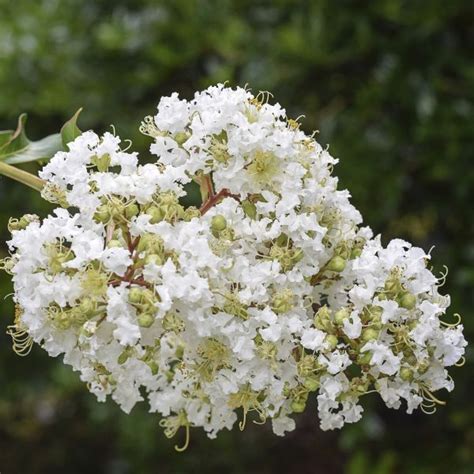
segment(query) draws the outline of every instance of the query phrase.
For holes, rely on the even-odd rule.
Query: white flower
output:
[[[380,236],[373,238],[371,228],[361,227],[362,217],[349,201],[349,191],[337,189],[339,180],[330,174],[337,161],[311,137],[304,134],[279,105],[266,103],[265,96],[254,97],[248,90],[217,85],[196,94],[190,102],[174,95],[160,99],[156,116],[147,118],[140,129],[154,139],[150,149],[158,162],[140,165],[137,153],[122,150],[119,136],[86,132],[67,145],[69,150],[57,153],[39,174],[47,182],[42,195],[63,206],[41,222],[35,217],[11,221],[10,255],[0,266],[13,274],[17,311],[15,324],[9,327],[17,352],[25,353],[35,341],[53,356],[64,354],[64,362],[72,366],[100,401],[110,395],[126,413],[145,398],[152,412],[160,413],[166,436],[172,436],[179,428],[202,427],[211,439],[223,428],[231,429],[241,412],[259,420],[271,419],[274,432],[280,436],[296,427],[290,414],[303,411],[310,392],[316,392],[321,429],[333,429],[360,420],[363,410],[356,396],[377,391],[389,408],[397,408],[406,399],[408,412],[433,401],[432,391],[455,386],[445,368],[460,361],[465,351],[464,327],[441,322],[450,301],[438,293],[438,282],[427,266],[429,255],[399,238],[382,247]],[[200,210],[182,205],[191,181],[199,183],[204,201]]]

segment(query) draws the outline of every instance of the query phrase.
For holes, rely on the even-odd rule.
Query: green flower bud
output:
[[[137,319],[140,327],[147,328],[151,327],[155,320],[154,316],[152,314],[146,313],[140,313]]]
[[[301,400],[293,400],[291,404],[291,408],[292,412],[297,413],[301,413],[305,410],[306,404],[306,402]]]
[[[353,259],[360,257],[361,253],[362,253],[362,249],[355,247],[357,248],[353,248],[351,252],[350,258]]]
[[[410,310],[414,309],[416,305],[416,296],[412,294],[407,292],[403,294],[402,295],[398,301],[400,306],[405,309]]]
[[[418,364],[417,371],[421,374],[422,374],[426,373],[430,366],[430,365],[429,361],[425,360],[426,361],[423,361]]]
[[[165,215],[165,214],[162,210],[162,209],[156,206],[150,206],[145,213],[151,216],[150,221],[151,224],[156,224],[160,222],[164,219]]]
[[[341,272],[345,269],[346,265],[346,260],[341,257],[336,255],[328,262],[327,267],[328,270],[336,272]]]
[[[227,222],[224,216],[220,215],[217,215],[212,218],[211,223],[211,229],[213,233],[218,233],[224,230],[227,226]]]
[[[139,206],[136,204],[131,204],[127,206],[125,210],[125,215],[127,219],[130,219],[138,215],[140,211]]]
[[[414,374],[413,370],[409,368],[405,367],[402,367],[400,370],[400,378],[405,381],[411,382],[413,380]]]
[[[189,138],[189,134],[186,132],[177,132],[173,137],[174,139],[180,146],[184,144]]]
[[[194,206],[191,206],[184,210],[184,212],[183,219],[188,222],[192,220],[194,218],[199,218],[201,215],[201,211],[200,213],[199,209]]]
[[[324,330],[329,330],[331,327],[330,315],[330,311],[326,305],[325,305],[320,308],[319,308],[314,317],[314,324],[317,329]]]
[[[369,342],[369,341],[377,339],[379,335],[379,331],[369,327],[362,330],[361,339],[365,342]]]
[[[145,260],[145,264],[152,264],[159,265],[163,265],[163,259],[160,255],[154,254],[150,254],[146,256]]]
[[[290,311],[293,306],[293,301],[294,295],[292,291],[288,289],[285,289],[275,294],[272,300],[272,307],[273,311],[277,314],[282,314]]]
[[[105,224],[109,222],[111,218],[111,216],[107,205],[99,205],[94,215],[94,220],[100,223]]]
[[[333,351],[336,347],[338,343],[338,339],[337,336],[330,334],[326,336],[325,341],[329,347],[328,346],[328,350]]]
[[[142,300],[143,294],[143,290],[137,287],[133,287],[129,290],[128,299],[131,304],[139,304]]]
[[[303,384],[305,388],[312,392],[316,391],[319,387],[320,384],[318,378],[314,377],[307,377],[303,380]]]
[[[256,205],[252,202],[248,200],[244,200],[241,204],[244,212],[248,217],[252,219],[256,219],[257,211]]]
[[[334,315],[334,321],[338,326],[342,326],[344,322],[350,315],[349,309],[344,307],[344,308],[339,309]]]
[[[122,243],[118,240],[112,239],[114,240],[110,240],[107,244],[107,247],[110,248],[121,248],[123,247]]]
[[[392,295],[396,295],[402,290],[402,286],[399,279],[399,276],[397,275],[392,274],[386,281],[384,285],[384,289],[389,293]]]

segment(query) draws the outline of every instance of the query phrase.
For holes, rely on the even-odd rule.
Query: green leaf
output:
[[[30,141],[27,146],[6,158],[0,157],[1,160],[9,164],[17,164],[35,161],[49,160],[57,152],[63,150],[63,146],[60,133],[50,135],[38,141]]]
[[[56,152],[68,149],[67,144],[81,134],[81,130],[77,127],[77,119],[82,109],[81,107],[74,115],[71,119],[67,121],[61,129],[60,133],[53,134],[37,141],[30,141],[27,136],[25,130],[25,126],[27,118],[26,114],[20,115],[16,130],[12,130],[0,131],[0,160],[8,164],[17,164],[35,161],[46,161],[52,158]]]
[[[62,142],[64,149],[68,150],[67,144],[72,141],[76,138],[83,132],[79,129],[77,125],[77,121],[78,117],[82,110],[80,107],[73,116],[65,123],[61,129],[61,134]]]
[[[7,156],[11,155],[20,150],[28,145],[29,141],[26,135],[25,130],[25,126],[27,118],[27,114],[21,114],[19,118],[16,130],[12,131],[8,131],[2,132],[2,137],[0,140],[0,160]]]

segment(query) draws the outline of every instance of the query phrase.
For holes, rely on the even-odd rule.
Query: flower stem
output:
[[[45,181],[34,175],[10,165],[0,161],[0,174],[8,177],[28,186],[38,191],[42,190],[45,184]]]

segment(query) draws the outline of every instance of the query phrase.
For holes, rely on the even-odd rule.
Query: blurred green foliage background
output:
[[[445,290],[452,295],[452,311],[462,313],[468,341],[474,338],[474,100],[474,4],[468,0],[379,0],[375,1],[285,0],[261,1],[199,0],[0,0],[0,129],[13,128],[18,114],[29,112],[28,131],[35,140],[54,132],[80,105],[85,107],[79,126],[104,131],[114,122],[119,134],[132,139],[145,158],[149,141],[138,133],[138,124],[145,115],[153,113],[160,96],[176,91],[188,99],[197,90],[220,81],[272,92],[293,118],[305,113],[304,130],[319,130],[318,140],[342,160],[336,170],[343,187],[348,187],[367,224],[383,234],[385,242],[398,235],[428,250],[434,243],[433,262],[437,272],[445,263],[451,268]],[[156,417],[139,406],[127,417],[113,403],[99,404],[60,359],[51,359],[38,347],[24,360],[14,355],[4,329],[13,320],[12,298],[2,299],[13,290],[7,275],[0,275],[0,468],[1,474],[76,473],[144,474],[153,473],[346,473],[351,474],[434,473],[471,474],[474,470],[474,353],[468,350],[466,367],[451,369],[457,387],[452,394],[443,394],[448,404],[434,415],[409,415],[387,409],[376,398],[367,400],[365,420],[336,433],[319,431],[314,405],[297,419],[297,430],[283,439],[273,436],[268,426],[223,433],[214,442],[195,432],[188,452],[178,455],[159,429]],[[0,257],[6,253],[7,219],[29,211],[45,216],[51,208],[23,186],[0,179]]]

